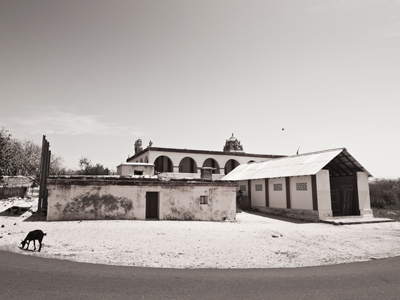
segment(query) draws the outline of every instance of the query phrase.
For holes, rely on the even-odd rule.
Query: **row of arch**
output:
[[[180,161],[179,166],[179,173],[197,173],[198,167],[196,161],[190,157],[185,157]],[[155,167],[155,171],[160,172],[173,172],[173,168],[172,161],[166,156],[159,156],[154,163]],[[213,168],[212,173],[215,174],[220,174],[220,167],[217,161],[212,158],[207,158],[203,163],[201,167],[209,167]],[[240,164],[235,160],[231,159],[225,165],[225,174],[227,174]]]
[[[179,166],[179,173],[197,173],[199,167],[194,159],[190,157],[185,157],[180,161]],[[173,172],[173,167],[171,159],[166,156],[159,156],[154,163],[155,167],[155,171],[160,172]],[[211,158],[207,158],[203,163],[201,167],[210,167],[214,169],[212,172],[214,174],[220,174],[221,169],[219,163],[215,159]],[[229,159],[226,163],[224,167],[224,174],[227,174],[237,167],[239,164],[239,162],[233,159]]]
[[[173,172],[173,165],[172,160],[168,157],[163,155],[158,157],[154,162],[156,172]],[[198,173],[198,166],[195,160],[190,157],[185,157],[180,161],[179,166],[179,173]],[[220,165],[215,159],[211,158],[207,158],[203,163],[201,167],[210,167],[215,169],[211,172],[214,174],[220,174]],[[240,163],[232,158],[225,163],[224,170],[225,174],[227,174],[237,167]],[[147,155],[144,160],[141,157],[140,162],[143,163],[149,163]],[[255,162],[253,161],[249,161],[248,163]]]

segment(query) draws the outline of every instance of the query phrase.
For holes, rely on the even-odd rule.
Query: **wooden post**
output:
[[[265,178],[265,206],[268,207],[269,207],[269,179],[267,178]]]
[[[285,179],[286,193],[286,203],[287,209],[291,209],[291,205],[290,192],[290,177],[286,177]]]
[[[251,180],[248,180],[248,204],[249,206],[247,207],[251,208]]]
[[[41,162],[40,175],[40,187],[39,191],[38,208],[37,212],[41,212],[43,206],[47,206],[47,186],[46,181],[49,175],[50,161],[50,157],[51,153],[49,150],[49,144],[46,139],[46,135],[43,135],[42,148]]]
[[[46,208],[47,209],[48,198],[47,181],[47,180],[49,176],[50,169],[51,151],[49,151],[47,152],[46,165],[46,173],[44,185],[44,195],[43,197],[42,208]],[[47,148],[49,149],[49,142]]]
[[[318,199],[317,186],[316,175],[311,175],[312,192],[313,210],[318,211]]]
[[[43,135],[42,144],[41,160],[40,171],[40,177],[39,190],[38,207],[37,212],[41,212],[42,203],[43,193],[43,184],[42,186],[44,173],[45,151],[46,144],[45,135]]]

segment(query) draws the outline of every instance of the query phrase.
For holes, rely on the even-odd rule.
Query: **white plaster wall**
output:
[[[143,187],[137,187],[133,189],[129,186],[120,186],[110,185],[106,186],[82,185],[73,185],[69,186],[63,185],[54,185],[48,184],[49,191],[47,221],[59,220],[112,219],[145,219],[145,202],[142,197]]]
[[[199,179],[201,178],[201,174],[199,173],[177,173],[166,172],[156,175],[160,178],[173,178],[177,179],[188,178]]]
[[[159,218],[165,220],[193,220],[200,219],[200,213],[199,215],[200,206],[199,202],[200,200],[200,196],[204,195],[208,196],[207,188],[203,187],[202,189],[195,189],[190,186],[172,186],[167,189],[161,189],[160,196],[160,214]],[[206,212],[211,215],[211,208]],[[196,198],[198,192],[202,195],[198,195],[198,202]]]
[[[193,186],[175,186],[177,187],[162,188],[160,192],[160,219],[165,220],[206,220],[221,221],[225,219],[231,220],[235,220],[236,214],[236,187],[226,187]],[[200,196],[208,196],[208,204],[200,204]]]
[[[330,181],[329,170],[320,170],[316,175],[317,190],[318,210],[320,218],[333,217],[331,198]]]
[[[125,176],[126,175],[134,175],[134,171],[142,171],[143,173],[143,175],[146,175],[150,176],[154,175],[154,165],[152,164],[147,165],[143,164],[134,164],[124,163],[126,164],[122,164],[117,167],[117,174]]]
[[[251,180],[251,206],[264,206],[265,208],[265,180],[263,179],[259,179],[257,180]],[[256,185],[260,185],[262,186],[262,190],[260,191],[256,191]]]
[[[364,172],[357,172],[357,184],[358,190],[359,204],[360,214],[363,216],[367,216],[365,215],[371,216],[373,215],[370,204],[370,195],[369,188],[368,175]]]
[[[270,179],[269,180],[269,203],[271,208],[286,208],[286,191],[285,178],[272,178]],[[278,184],[281,183],[282,185],[282,191],[274,191],[273,186],[273,184]]]
[[[291,208],[294,209],[313,209],[312,194],[312,189],[311,176],[299,176],[297,177],[290,177],[290,196]],[[296,190],[296,183],[307,183],[307,190],[303,190],[299,191]]]
[[[146,216],[146,192],[159,192],[159,218],[177,220],[207,220],[220,221],[226,219],[235,221],[236,213],[236,186],[194,185],[111,185],[64,185],[48,184],[49,192],[47,221],[64,220],[109,219],[136,219],[143,220]],[[208,196],[208,204],[200,205],[200,195]]]

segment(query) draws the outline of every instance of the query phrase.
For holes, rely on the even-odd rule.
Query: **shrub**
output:
[[[396,206],[400,204],[400,179],[395,180],[391,179],[376,179],[371,181],[369,185],[370,189],[370,198],[372,207],[380,208],[384,208],[388,206]]]

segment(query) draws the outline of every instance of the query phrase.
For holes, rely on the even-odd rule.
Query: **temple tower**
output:
[[[227,140],[223,149],[224,152],[244,152],[243,150],[243,146],[241,145],[239,140],[235,137],[234,138],[234,134],[232,132],[232,136]]]

